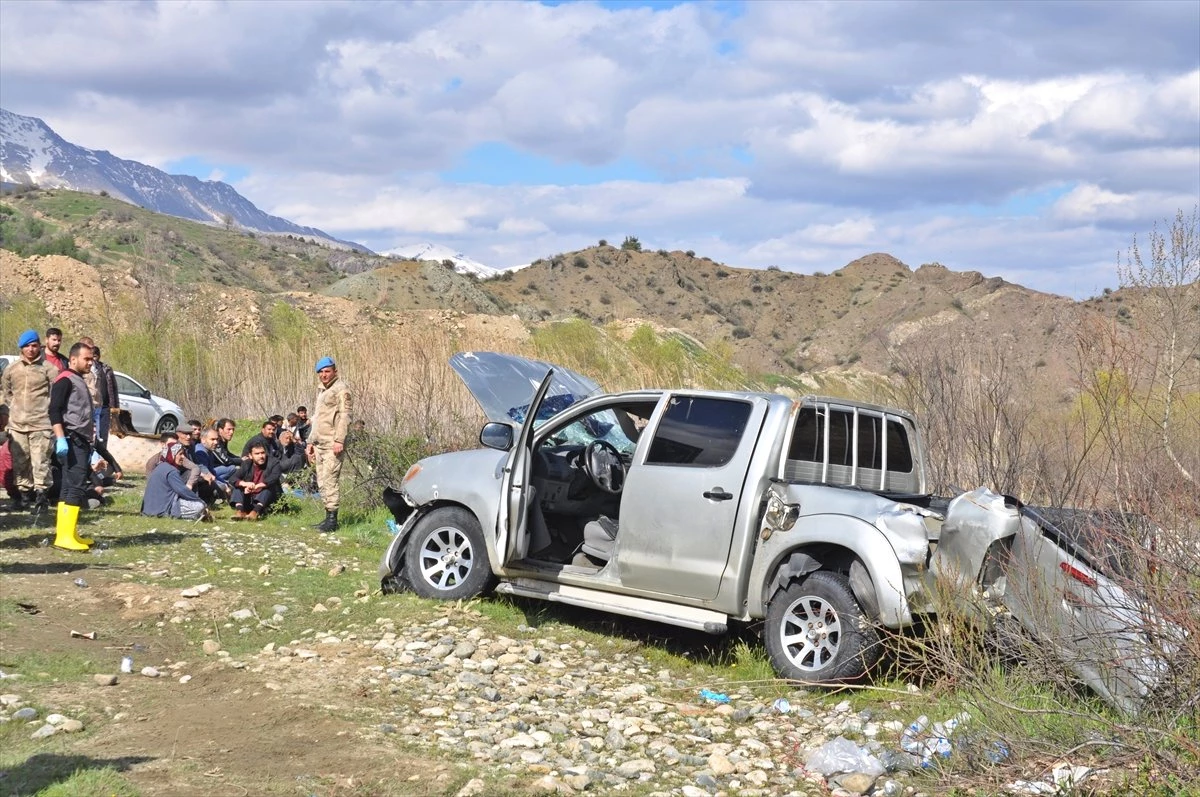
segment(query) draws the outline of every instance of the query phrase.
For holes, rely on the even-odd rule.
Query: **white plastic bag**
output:
[[[885,768],[878,758],[854,742],[840,736],[809,752],[805,764],[806,768],[827,777],[837,773],[862,773],[877,777],[885,773]]]

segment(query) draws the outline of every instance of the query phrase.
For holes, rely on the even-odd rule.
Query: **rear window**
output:
[[[727,464],[733,457],[745,432],[752,408],[749,403],[735,400],[683,396],[673,398],[659,423],[646,460],[646,464],[715,467]]]
[[[820,467],[826,463],[826,443],[828,443],[828,465],[837,469],[825,476],[828,481],[840,483],[862,483],[862,479],[854,480],[853,468],[878,472],[884,469],[884,444],[886,438],[886,471],[895,474],[912,474],[914,469],[913,455],[905,426],[895,419],[885,422],[883,415],[863,410],[857,412],[858,434],[855,438],[856,412],[819,405],[803,407],[798,413],[789,451],[785,475],[792,478],[821,480]],[[828,434],[826,434],[826,416],[828,416]]]

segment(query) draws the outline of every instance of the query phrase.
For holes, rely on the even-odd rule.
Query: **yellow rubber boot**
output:
[[[53,545],[58,548],[73,551],[89,551],[88,545],[76,539],[75,532],[79,511],[79,507],[71,506],[59,502],[57,509],[56,536]]]
[[[76,517],[76,521],[73,525],[73,535],[76,542],[86,546],[90,546],[94,544],[94,539],[81,535],[78,530],[77,523],[77,519],[80,509],[79,507],[71,507],[74,511]]]

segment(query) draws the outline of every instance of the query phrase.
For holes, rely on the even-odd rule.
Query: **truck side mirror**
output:
[[[489,448],[505,451],[510,450],[513,444],[513,429],[510,425],[498,422],[488,422],[481,430],[479,440],[482,445]]]

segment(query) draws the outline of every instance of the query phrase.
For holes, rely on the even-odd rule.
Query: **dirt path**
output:
[[[178,592],[123,580],[124,568],[65,563],[52,549],[24,548],[19,560],[0,564],[0,598],[15,608],[0,634],[0,668],[11,673],[14,663],[44,662],[50,672],[1,682],[0,691],[19,694],[49,709],[82,720],[88,733],[65,738],[53,752],[39,753],[0,779],[0,794],[22,783],[19,793],[31,794],[80,768],[115,767],[146,795],[247,794],[428,794],[420,783],[405,787],[409,774],[429,767],[361,737],[354,719],[314,704],[298,703],[287,693],[270,689],[260,672],[230,669],[206,658],[162,620]],[[121,676],[115,686],[97,686],[92,675],[117,673],[120,657],[127,653],[134,655],[135,673]],[[157,667],[165,677],[140,676],[142,666]],[[94,641],[71,636],[71,631],[97,632]],[[75,587],[75,578],[85,578],[88,588]],[[338,695],[334,702],[345,705],[348,695]]]

